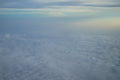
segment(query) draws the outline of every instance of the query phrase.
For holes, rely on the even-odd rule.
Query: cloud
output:
[[[86,7],[71,6],[62,7],[60,6],[53,6],[55,7],[45,8],[36,8],[38,9],[32,8],[26,8],[22,9],[14,8],[3,8],[5,9],[1,8],[0,7],[0,12],[1,10],[0,14],[5,14],[3,15],[8,14],[36,14],[50,16],[61,16],[59,17],[64,16],[70,16],[68,17],[73,16],[79,16],[80,13],[84,13],[88,12],[91,13],[96,11],[97,10],[93,10]]]
[[[30,1],[37,2],[59,2],[70,1],[68,0],[32,0]]]
[[[18,1],[14,0],[1,0],[0,3],[0,7],[3,8],[42,8],[54,6],[84,6],[99,7],[120,7],[120,1],[118,0],[22,0]]]
[[[72,28],[77,29],[85,28],[90,29],[100,29],[98,30],[103,29],[109,29],[107,30],[112,29],[116,29],[120,28],[120,19],[118,16],[117,18],[115,17],[111,18],[113,17],[109,18],[111,17],[107,18],[102,18],[92,19],[88,20],[90,19],[84,21],[80,21],[74,22],[68,25],[72,26]]]

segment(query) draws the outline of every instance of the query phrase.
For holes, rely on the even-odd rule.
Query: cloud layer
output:
[[[14,0],[1,0],[0,3],[0,7],[3,8],[41,8],[55,6],[85,6],[100,7],[120,7],[120,1],[118,0],[22,0],[18,1]]]
[[[59,26],[57,25],[60,24],[60,26],[72,26],[74,29],[74,26],[78,27],[82,26],[83,27],[90,27],[88,26],[99,28],[102,26],[107,28],[112,27],[112,28],[116,27],[116,28],[120,26],[120,14],[119,16],[120,10],[120,1],[118,0],[22,0],[18,1],[14,0],[1,0],[0,3],[0,18],[3,17],[2,20],[5,17],[26,17],[30,16],[35,17],[36,15],[37,19],[39,16],[41,20],[38,21],[42,21],[41,17],[45,19],[44,23],[45,22],[47,22],[47,26],[51,25],[55,26]],[[49,22],[53,21],[52,22],[52,23]],[[3,24],[3,22],[0,23]],[[44,26],[46,26],[45,24]],[[99,25],[101,26],[98,26]]]

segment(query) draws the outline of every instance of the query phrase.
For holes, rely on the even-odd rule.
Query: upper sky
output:
[[[100,7],[120,7],[120,0],[0,0],[0,8],[47,8],[45,7],[49,8],[48,7],[63,6],[85,6]]]
[[[22,16],[33,16],[45,17],[45,21],[48,22],[46,25],[48,25],[55,24],[56,21],[56,27],[58,25],[57,22],[62,26],[68,26],[79,27],[83,26],[83,27],[87,26],[88,27],[95,27],[99,28],[104,27],[104,28],[108,27],[108,28],[112,27],[112,28],[116,27],[120,27],[120,0],[0,0],[0,17],[17,16],[17,17]],[[47,24],[52,21],[54,22],[49,24]],[[53,18],[56,18],[55,21]],[[51,17],[53,17],[52,18],[48,18]],[[63,24],[61,24],[62,21]],[[3,21],[3,18],[2,19]]]

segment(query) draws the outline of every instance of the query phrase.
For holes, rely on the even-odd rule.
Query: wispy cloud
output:
[[[13,0],[12,1],[8,0],[9,1],[1,1],[2,3],[0,10],[0,15],[12,14],[12,15],[16,14],[23,15],[28,15],[28,14],[32,15],[36,15],[36,14],[43,17],[47,17],[48,19],[48,16],[53,18],[54,17],[59,17],[66,18],[67,16],[67,21],[69,16],[69,20],[68,22],[69,26],[74,26],[79,27],[80,25],[83,26],[89,26],[89,25],[94,27],[98,26],[99,28],[99,25],[105,27],[105,24],[107,28],[108,26],[112,27],[114,26],[116,27],[120,26],[120,19],[111,18],[116,16],[120,18],[120,14],[119,16],[120,10],[120,1],[116,0],[83,0],[79,1],[79,0],[46,0],[42,1],[44,0],[23,0],[19,1]],[[109,16],[111,20],[107,19]],[[66,19],[63,19],[63,23],[65,20]],[[98,19],[101,17],[102,17],[102,19]],[[107,18],[105,19],[103,18],[105,17]],[[58,22],[60,21],[62,20],[58,20]],[[89,17],[90,19],[90,20],[88,19]],[[66,22],[65,24],[67,24]],[[83,21],[80,21],[81,20]],[[75,21],[77,22],[74,22]],[[104,25],[101,25],[102,24]]]
[[[37,2],[60,2],[71,1],[69,0],[32,0],[30,1]]]
[[[55,6],[84,6],[99,7],[120,7],[120,1],[118,0],[22,0],[18,1],[14,0],[5,0],[3,1],[4,0],[0,1],[0,5],[1,3],[0,7],[3,8],[41,8]]]
[[[22,8],[24,9],[20,8],[22,9],[14,8],[0,8],[0,14],[43,14],[49,16],[61,16],[59,17],[64,16],[78,16],[81,14],[79,13],[84,13],[89,12],[90,13],[97,12],[97,10],[89,9],[88,7],[84,7],[72,6],[60,7],[62,6],[53,6],[55,7],[45,8],[35,8],[37,9],[33,8]]]

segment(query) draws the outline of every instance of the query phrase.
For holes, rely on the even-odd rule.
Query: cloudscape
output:
[[[30,15],[40,17],[44,17],[48,18],[49,17],[55,18],[59,21],[57,22],[61,22],[63,21],[58,18],[62,18],[65,22],[65,24],[71,24],[75,27],[77,22],[82,23],[86,21],[89,22],[89,24],[93,25],[97,22],[93,22],[95,21],[98,20],[97,24],[101,24],[102,22],[101,18],[106,20],[103,20],[108,23],[105,23],[105,25],[109,26],[114,25],[111,27],[115,27],[115,28],[120,26],[120,19],[119,21],[120,14],[119,16],[120,10],[120,1],[118,0],[73,0],[75,1],[71,0],[23,0],[19,1],[13,0],[2,0],[0,4],[0,14],[3,18],[3,16],[11,15],[26,15],[26,16]],[[91,24],[89,21],[89,19],[93,20],[93,21]],[[69,23],[68,20],[66,23],[66,19],[68,19],[69,19]],[[104,25],[104,23],[101,25],[104,27],[106,27],[102,25]],[[112,21],[113,19],[114,17],[114,21]]]
[[[120,0],[0,0],[0,80],[120,80],[120,22]]]

